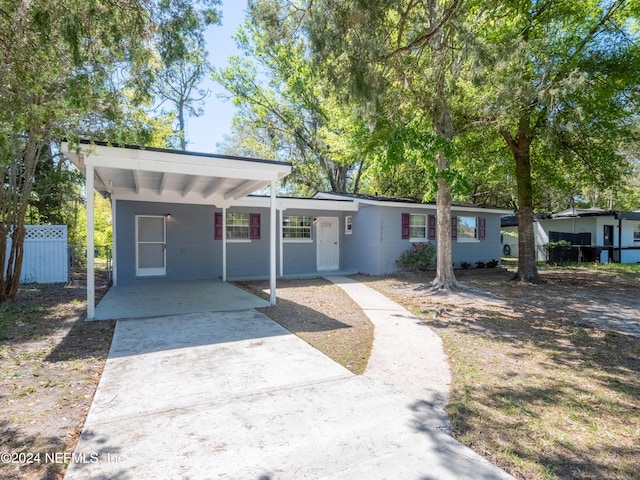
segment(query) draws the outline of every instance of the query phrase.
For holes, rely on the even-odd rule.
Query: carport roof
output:
[[[115,199],[164,202],[227,205],[282,178],[291,172],[291,164],[277,161],[155,148],[143,148],[132,146],[112,146],[99,142],[82,142],[77,149],[71,149],[68,143],[63,143],[62,150],[86,177],[86,165],[94,166],[95,189],[103,194]]]

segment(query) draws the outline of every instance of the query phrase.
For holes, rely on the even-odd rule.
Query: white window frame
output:
[[[633,242],[637,244],[638,243],[640,243],[640,223],[638,224],[636,224],[635,228],[633,231]]]
[[[250,213],[242,212],[234,212],[226,214],[226,241],[229,243],[251,243],[250,232],[250,225],[251,217]],[[246,228],[246,237],[229,237],[230,229],[232,230],[235,228]],[[240,224],[230,225],[229,222],[230,218],[234,219],[238,216],[246,216],[246,225]]]
[[[352,234],[352,228],[353,230],[352,221],[352,215],[347,215],[349,216],[345,216],[345,234],[348,235]]]
[[[457,235],[456,240],[460,243],[479,243],[480,241],[478,237],[479,223],[478,217],[470,216],[463,216],[457,216]],[[461,236],[461,232],[464,232],[466,225],[461,228],[461,219],[473,219],[475,222],[474,233],[474,237],[466,236]]]
[[[313,224],[311,216],[305,215],[284,215],[282,223],[282,239],[283,243],[313,243],[312,226]],[[292,228],[309,230],[309,237],[285,237],[286,230]],[[285,223],[292,217],[304,219],[307,219],[308,225],[298,226],[300,225],[295,226],[285,225]]]
[[[426,214],[416,214],[410,213],[409,216],[410,221],[409,222],[409,236],[410,234],[409,242],[423,242],[427,240],[428,230],[428,219]],[[412,236],[412,230],[416,228],[421,228],[424,227],[424,235],[420,237]],[[413,223],[413,219],[421,216],[424,220],[424,224],[416,227]]]

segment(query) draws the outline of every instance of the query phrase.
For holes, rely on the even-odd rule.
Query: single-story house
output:
[[[534,229],[535,239],[539,260],[543,261],[547,260],[547,251],[546,246],[551,242],[564,240],[583,250],[595,250],[598,260],[602,263],[612,262],[629,263],[640,263],[640,210],[632,211],[613,211],[594,208],[584,209],[571,208],[551,215],[535,215],[534,220]],[[517,235],[518,221],[516,216],[506,216],[502,218],[503,243],[509,245],[510,254],[517,257]]]
[[[291,172],[291,164],[254,159],[159,149],[119,148],[98,144],[83,146],[82,152],[64,151],[87,178],[87,192],[95,189],[111,199],[113,235],[113,285],[128,285],[160,280],[243,279],[270,278],[271,304],[275,303],[275,278],[318,275],[328,272],[382,274],[397,271],[396,260],[416,242],[436,242],[436,206],[432,203],[424,203],[403,199],[321,192],[310,198],[276,197],[276,182]],[[507,210],[455,204],[452,209],[453,264],[484,262],[500,259],[500,218]],[[87,203],[88,243],[93,237],[93,198],[88,194]],[[93,310],[93,271],[88,271],[88,318],[92,318]],[[250,195],[266,186],[270,188],[269,196]],[[88,268],[92,268],[93,258],[88,258]],[[93,251],[93,245],[88,245],[89,256]]]

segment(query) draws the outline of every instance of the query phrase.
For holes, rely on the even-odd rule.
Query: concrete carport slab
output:
[[[133,285],[111,287],[96,307],[95,320],[125,319],[217,311],[226,311],[243,310],[268,306],[268,302],[226,282],[215,280],[200,280],[175,282],[169,281],[150,280]]]
[[[491,479],[512,478],[429,423],[430,406],[369,377],[355,376],[260,313],[252,310],[245,311],[192,314],[118,322],[105,370],[65,479],[90,479],[342,479]]]

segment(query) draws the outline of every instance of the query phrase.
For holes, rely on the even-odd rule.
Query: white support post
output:
[[[95,281],[94,258],[94,232],[95,228],[94,223],[94,166],[90,164],[86,164],[86,208],[87,230],[87,319],[92,321],[95,317]]]
[[[278,232],[279,246],[279,271],[280,277],[283,277],[283,220],[283,208],[279,212],[279,225]]]
[[[275,180],[271,180],[270,189],[270,305],[276,305],[276,234],[277,230],[276,225],[276,184]]]
[[[222,257],[223,255],[222,262],[222,281],[225,282],[227,281],[227,245],[226,222],[226,212],[227,208],[223,206],[222,211]]]
[[[111,263],[112,271],[112,284],[114,287],[117,286],[117,242],[116,211],[116,204],[117,200],[113,199],[111,200],[112,218],[112,265]]]

